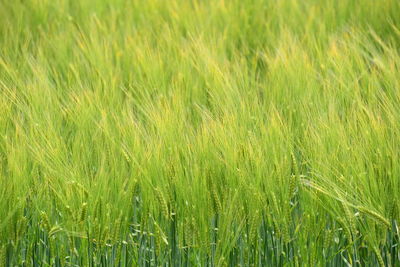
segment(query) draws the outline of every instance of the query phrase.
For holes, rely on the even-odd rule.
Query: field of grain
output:
[[[0,0],[0,266],[113,266],[117,267],[142,266],[400,266],[399,231],[400,201],[400,0],[173,0]]]

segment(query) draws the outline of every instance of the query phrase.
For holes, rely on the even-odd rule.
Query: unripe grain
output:
[[[165,218],[169,218],[169,211],[168,206],[163,194],[160,189],[156,188],[155,189],[155,194],[160,206],[161,210],[161,212]]]

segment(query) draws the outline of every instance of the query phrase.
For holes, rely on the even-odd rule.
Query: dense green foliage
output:
[[[0,0],[0,266],[361,266],[400,266],[399,235],[400,157],[400,1],[396,0],[167,0],[78,0]]]

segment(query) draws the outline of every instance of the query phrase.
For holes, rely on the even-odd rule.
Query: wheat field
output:
[[[400,201],[400,1],[395,0],[90,0],[0,0],[0,266],[186,266],[400,266],[399,231]]]

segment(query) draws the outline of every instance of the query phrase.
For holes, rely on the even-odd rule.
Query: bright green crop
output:
[[[399,266],[400,172],[400,0],[173,0],[0,0],[0,266],[266,266]]]

